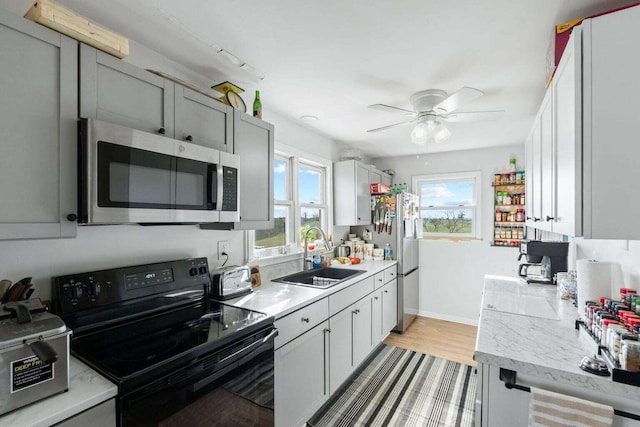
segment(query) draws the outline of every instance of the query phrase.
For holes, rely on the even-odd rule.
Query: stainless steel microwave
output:
[[[209,148],[93,119],[81,118],[79,122],[78,166],[79,206],[79,223],[86,224],[161,223],[203,223],[239,221],[239,156]]]

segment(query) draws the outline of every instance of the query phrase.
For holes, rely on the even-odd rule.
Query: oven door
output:
[[[180,223],[219,222],[220,199],[220,152],[213,149],[171,139],[91,119],[82,119],[80,123],[79,197],[81,222],[102,224],[115,223]]]
[[[210,353],[205,354],[190,364],[153,381],[137,390],[119,397],[118,406],[118,418],[120,426],[149,426],[178,427],[194,425],[219,426],[274,426],[274,340],[278,331],[271,326],[250,337]]]

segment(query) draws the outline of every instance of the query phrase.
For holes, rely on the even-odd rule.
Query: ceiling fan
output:
[[[384,104],[373,104],[368,107],[388,112],[401,113],[410,116],[407,120],[397,123],[368,130],[367,132],[377,132],[408,124],[417,123],[411,134],[411,139],[413,143],[420,145],[432,140],[439,143],[449,138],[452,134],[440,121],[461,122],[483,120],[497,120],[504,111],[500,110],[490,111],[457,112],[459,108],[483,95],[482,91],[469,87],[464,87],[448,96],[446,91],[435,89],[422,90],[411,95],[410,100],[414,110],[409,110]]]

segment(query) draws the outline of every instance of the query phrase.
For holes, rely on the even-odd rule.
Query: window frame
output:
[[[426,207],[422,207],[421,185],[426,184],[472,181],[473,185],[473,199],[471,204],[455,206],[454,209],[472,209],[471,233],[430,232],[423,230],[423,237],[462,239],[482,239],[482,172],[480,171],[465,171],[467,172],[445,173],[438,173],[422,175],[417,175],[412,177],[412,187],[420,199],[418,208],[419,212],[419,218],[423,220],[422,211],[441,210],[451,209],[451,206],[441,205],[435,205]]]
[[[274,206],[285,206],[290,210],[291,218],[286,234],[287,242],[285,246],[275,247],[267,255],[257,256],[255,252],[255,230],[246,230],[246,259],[260,261],[263,265],[265,260],[282,258],[283,256],[298,255],[303,252],[302,243],[300,239],[299,232],[301,225],[301,207],[324,209],[325,214],[321,218],[321,226],[327,235],[332,234],[333,215],[332,208],[332,161],[303,151],[295,147],[279,144],[274,154],[274,160],[288,161],[288,173],[286,179],[287,186],[286,190],[289,200],[274,200]],[[321,182],[321,197],[324,196],[324,203],[299,203],[299,168],[301,164],[310,169],[317,169],[320,173],[324,172],[324,178]]]

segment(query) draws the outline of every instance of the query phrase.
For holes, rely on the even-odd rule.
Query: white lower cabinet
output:
[[[325,321],[274,352],[275,366],[275,425],[282,427],[302,426],[324,402],[329,397],[329,380],[328,353],[329,345],[328,341],[329,322]]]
[[[396,326],[397,320],[397,279],[393,279],[382,288],[380,293],[382,318],[381,317],[382,329],[382,334],[381,339],[385,338],[388,333]]]
[[[372,324],[372,306],[373,296],[368,296],[357,302],[354,306],[353,325],[353,367],[355,368],[362,363],[373,349],[372,334],[373,329]]]
[[[301,427],[343,383],[367,357],[396,324],[397,283],[396,278],[375,290],[374,276],[370,276],[340,291],[275,321],[280,334],[276,341],[275,362],[275,427]]]

